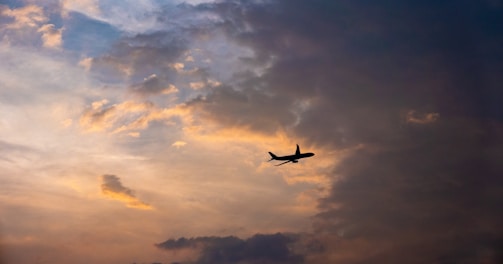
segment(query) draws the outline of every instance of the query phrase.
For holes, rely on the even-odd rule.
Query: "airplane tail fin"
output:
[[[267,152],[270,154],[271,158],[269,161],[273,160],[277,158],[277,156],[271,152]]]

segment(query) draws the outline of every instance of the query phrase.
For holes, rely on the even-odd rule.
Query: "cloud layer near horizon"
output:
[[[185,250],[192,251],[197,257],[195,261],[190,263],[286,263],[303,263],[304,261],[302,256],[295,253],[291,246],[295,242],[299,239],[296,235],[274,234],[258,234],[246,239],[241,239],[232,236],[226,237],[204,237],[171,239],[156,245],[159,248],[168,251],[181,251]]]

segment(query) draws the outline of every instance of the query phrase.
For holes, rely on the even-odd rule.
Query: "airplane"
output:
[[[274,166],[279,166],[289,162],[296,163],[298,162],[298,159],[310,157],[316,155],[313,153],[301,153],[299,147],[299,146],[297,143],[296,150],[296,151],[294,155],[281,156],[277,156],[271,152],[267,152],[271,155],[271,159],[268,161],[277,160],[287,160],[284,162],[276,165]]]

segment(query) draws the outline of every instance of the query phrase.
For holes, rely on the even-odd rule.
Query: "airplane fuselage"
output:
[[[278,156],[273,159],[276,160],[289,160],[293,162],[296,162],[298,159],[305,158],[309,157],[314,156],[314,153],[310,153],[310,152],[308,153],[304,153],[297,155],[296,155]]]

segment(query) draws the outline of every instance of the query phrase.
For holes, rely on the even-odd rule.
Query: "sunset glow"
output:
[[[381,1],[223,0],[219,1],[145,0],[104,1],[98,0],[6,0],[0,4],[0,264],[47,263],[314,263],[501,263],[503,180],[503,92],[503,68],[502,1]],[[302,151],[317,153],[311,157],[277,167],[267,152],[292,156],[298,143]]]

